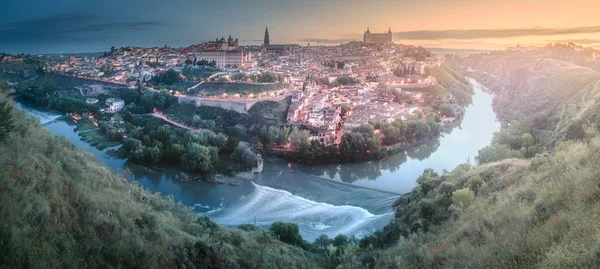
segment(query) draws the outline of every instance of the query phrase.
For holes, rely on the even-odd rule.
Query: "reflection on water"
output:
[[[470,82],[474,85],[475,93],[472,104],[467,108],[463,119],[458,126],[449,131],[444,132],[441,138],[429,141],[419,146],[410,149],[403,153],[375,162],[337,165],[306,166],[298,165],[295,169],[300,172],[338,181],[346,182],[354,185],[399,193],[406,193],[416,186],[415,180],[426,168],[432,168],[437,171],[452,170],[458,165],[468,161],[472,162],[480,149],[490,144],[494,133],[500,129],[500,125],[492,108],[492,97],[482,90],[483,86],[470,78]]]
[[[240,178],[219,177],[226,182],[240,182],[237,188],[226,184],[216,185],[204,183],[175,181],[170,173],[152,173],[142,169],[129,170],[125,160],[107,156],[106,150],[100,150],[82,141],[75,130],[75,126],[62,121],[45,126],[54,134],[66,137],[78,147],[95,155],[97,160],[148,190],[172,196],[195,212],[207,215],[221,225],[236,226],[246,223],[255,223],[265,228],[277,220],[298,222],[304,238],[311,241],[324,232],[332,237],[340,233],[359,236],[379,230],[393,218],[392,203],[403,193],[410,191],[415,185],[415,179],[428,167],[440,172],[444,169],[451,170],[468,158],[473,159],[478,150],[489,144],[494,133],[500,126],[491,107],[492,97],[481,90],[481,86],[473,80],[475,87],[474,103],[467,108],[464,119],[459,126],[451,130],[446,129],[443,137],[428,142],[402,153],[374,162],[338,165],[304,166],[293,165],[289,168],[287,163],[266,164],[263,173],[254,175],[251,181]],[[32,110],[32,114],[43,119],[51,119],[54,115]]]

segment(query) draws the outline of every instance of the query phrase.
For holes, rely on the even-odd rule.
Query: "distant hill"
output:
[[[585,62],[586,55],[579,55],[579,57],[571,57],[569,61],[564,60],[564,53],[542,49],[526,53],[512,52],[495,52],[487,54],[479,54],[462,57],[451,57],[447,59],[452,66],[477,79],[489,88],[496,96],[494,103],[497,113],[502,120],[532,118],[536,116],[548,116],[554,114],[559,107],[600,80],[600,72],[587,66],[581,66],[576,63]]]
[[[443,48],[425,48],[430,51],[439,57],[444,56],[447,54],[466,55],[471,54],[475,54],[480,53],[487,52],[490,50],[474,49],[463,49]]]

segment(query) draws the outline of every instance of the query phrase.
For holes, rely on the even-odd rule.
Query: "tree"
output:
[[[190,143],[187,147],[184,153],[181,158],[181,163],[184,168],[191,171],[197,172],[210,173],[214,172],[216,164],[218,163],[218,152],[217,148],[204,146],[197,143]]]
[[[422,120],[408,122],[406,134],[405,135],[407,140],[409,141],[416,140],[420,140],[429,137],[431,131],[430,127],[426,122]]]
[[[142,163],[144,160],[144,147],[141,141],[137,139],[131,138],[126,138],[123,144],[124,149],[126,150],[128,159],[135,163]]]
[[[270,125],[272,126],[262,126],[259,132],[259,135],[260,141],[264,146],[266,148],[271,147],[271,145],[275,140],[278,134],[278,130],[277,127]]]
[[[159,163],[161,159],[162,155],[162,153],[159,147],[158,146],[154,146],[152,147],[145,147],[143,152],[144,152],[145,161],[149,164],[153,165]]]
[[[493,143],[492,145],[482,148],[484,149],[479,150],[478,154],[475,158],[478,164],[482,164],[487,163],[494,162],[509,158],[522,158],[523,156],[519,151],[511,149],[509,146],[503,144]]]
[[[373,135],[374,131],[374,127],[371,124],[365,123],[357,127],[352,129],[352,132],[355,133],[360,133],[364,136],[367,137]]]
[[[162,84],[167,85],[171,85],[181,80],[180,75],[180,73],[172,69],[170,69],[164,73],[158,75],[153,77],[150,81],[153,85],[158,85]]]
[[[167,147],[165,151],[164,152],[163,157],[164,161],[168,162],[169,163],[178,164],[181,160],[181,156],[185,153],[185,149],[183,145],[178,143],[174,143]]]
[[[529,133],[524,133],[521,138],[522,144],[523,147],[527,148],[535,144],[535,138]]]
[[[245,73],[239,72],[233,74],[229,77],[234,81],[243,81],[247,79],[248,77]]]
[[[299,228],[298,224],[290,222],[288,223],[280,221],[276,221],[270,226],[269,230],[272,231],[279,240],[286,243],[297,246],[302,246],[303,242],[302,236],[299,233]]]
[[[375,154],[379,154],[381,151],[381,139],[378,137],[380,136],[373,136],[367,139],[367,147],[370,153]]]
[[[324,250],[325,249],[331,244],[331,239],[325,234],[321,234],[317,239],[316,237],[314,244],[319,248]]]
[[[309,164],[314,163],[316,159],[317,160],[325,156],[326,152],[322,144],[317,140],[311,140],[309,146],[302,150],[302,161],[305,163]]]
[[[353,85],[357,83],[358,82],[354,79],[348,76],[341,76],[336,79],[336,82],[340,85]]]
[[[12,117],[12,107],[8,102],[4,101],[0,102],[0,143],[4,143],[8,138],[10,134],[14,128],[14,121]]]
[[[276,82],[278,77],[273,73],[269,72],[265,72],[257,76],[257,82],[264,83],[269,83]]]
[[[483,179],[479,176],[478,175],[474,175],[469,178],[467,184],[468,188],[474,192],[476,194],[477,194],[480,188],[484,183]]]
[[[460,189],[453,192],[452,196],[453,204],[455,207],[463,209],[463,210],[470,206],[475,197],[475,193],[471,190],[467,188],[463,188],[465,189]]]
[[[3,80],[0,80],[0,93],[4,91],[7,91],[9,88],[10,87],[7,81]]]
[[[230,127],[230,131],[229,129],[231,135],[240,138],[244,138],[247,134],[247,129],[243,126],[239,124],[237,124],[232,127]]]
[[[341,141],[339,151],[342,158],[347,161],[359,161],[364,159],[366,146],[366,141],[362,133],[358,132],[353,132],[351,133],[347,133],[343,135]]]
[[[290,131],[290,136],[291,144],[292,148],[296,150],[302,150],[308,146],[309,144],[310,133],[308,131],[304,130],[299,130],[298,128],[294,127],[293,127],[291,133]]]
[[[449,104],[441,104],[439,108],[441,115],[445,116],[446,117],[453,117],[455,116],[453,106]]]
[[[406,123],[399,119],[397,119],[392,122],[392,123],[388,125],[384,125],[383,129],[384,139],[383,137],[383,142],[388,145],[392,145],[397,143],[401,141],[406,135],[407,127]]]
[[[348,237],[347,236],[342,234],[338,234],[333,240],[332,245],[338,248],[344,248],[346,245],[348,241]]]

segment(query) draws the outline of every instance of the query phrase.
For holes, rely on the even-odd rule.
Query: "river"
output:
[[[473,159],[477,154],[478,150],[490,144],[494,132],[499,131],[500,125],[492,108],[492,97],[483,91],[478,81],[470,80],[475,89],[472,105],[467,108],[460,125],[444,133],[440,139],[433,140],[400,154],[375,162],[338,165],[303,166],[284,163],[266,164],[262,174],[251,175],[252,181],[236,177],[219,177],[226,182],[239,182],[240,186],[234,187],[226,184],[216,185],[206,183],[174,181],[173,174],[132,171],[125,160],[109,156],[106,152],[111,149],[100,150],[82,141],[75,130],[75,126],[64,121],[51,122],[58,115],[23,107],[44,122],[50,122],[46,128],[54,134],[66,137],[78,147],[95,155],[98,161],[148,190],[172,196],[195,212],[208,216],[221,225],[233,227],[246,223],[254,223],[266,229],[277,220],[297,222],[303,237],[311,242],[323,232],[331,237],[341,234],[361,236],[372,233],[386,225],[393,217],[392,203],[402,194],[411,190],[416,184],[415,180],[427,167],[438,171],[451,170],[459,164]]]

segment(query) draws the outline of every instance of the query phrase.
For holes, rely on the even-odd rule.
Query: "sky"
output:
[[[455,0],[451,1],[431,0],[326,0],[224,0],[220,1],[188,0],[3,0],[0,12],[0,52],[33,54],[50,53],[100,52],[109,50],[111,46],[185,46],[231,35],[240,39],[241,44],[261,44],[264,35],[265,25],[269,27],[271,43],[295,43],[303,45],[329,45],[362,40],[362,36],[367,27],[373,32],[383,32],[391,27],[395,43],[418,45],[433,48],[482,49],[502,49],[515,44],[541,46],[551,42],[571,42],[600,49],[600,0]]]

